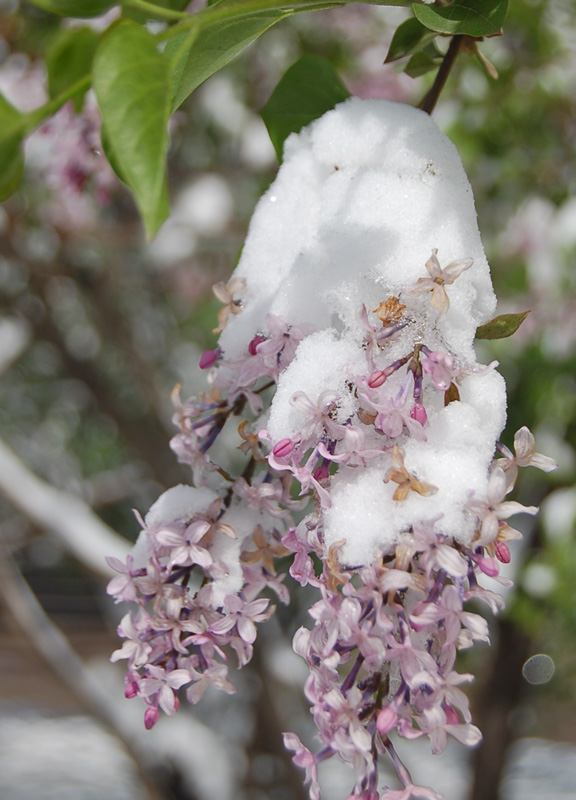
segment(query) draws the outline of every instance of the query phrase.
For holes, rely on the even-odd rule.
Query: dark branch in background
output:
[[[422,110],[429,114],[433,112],[442,90],[446,82],[458,54],[462,48],[464,42],[468,37],[461,35],[457,35],[452,38],[448,49],[440,66],[434,82],[432,86],[418,106]]]
[[[115,286],[108,281],[105,286],[94,287],[79,283],[73,267],[62,247],[50,265],[42,264],[28,258],[26,262],[29,269],[28,292],[36,302],[17,303],[13,297],[0,293],[0,307],[13,314],[16,306],[34,332],[34,340],[50,342],[59,351],[65,374],[82,382],[91,392],[95,408],[112,419],[117,425],[121,444],[146,463],[155,480],[162,486],[177,484],[185,480],[187,473],[177,461],[169,446],[170,431],[166,429],[158,411],[158,400],[153,382],[150,377],[157,365],[145,362],[133,344],[129,322],[125,320],[114,293]],[[131,384],[140,407],[134,411],[120,395],[118,382],[103,368],[100,361],[76,357],[67,347],[64,334],[56,322],[46,297],[47,278],[72,277],[79,286],[85,306],[104,346],[116,350],[121,361],[125,381]],[[22,260],[8,237],[2,238],[2,248],[16,264]],[[46,313],[38,313],[38,308],[44,308]]]
[[[497,634],[496,641],[481,694],[478,699],[476,713],[476,720],[483,734],[483,738],[473,757],[473,781],[468,800],[490,800],[497,797],[504,771],[509,745],[518,737],[511,720],[513,711],[518,708],[525,689],[525,684],[522,678],[522,666],[530,654],[532,643],[527,635],[521,631],[515,623],[506,619],[496,619]]]
[[[282,732],[285,728],[285,723],[278,711],[276,682],[268,667],[261,648],[255,647],[252,666],[260,682],[254,701],[254,732],[247,754],[254,765],[258,756],[268,755],[282,768],[281,781],[289,789],[292,800],[307,800],[309,795],[303,784],[301,770],[294,765],[291,756],[283,745]],[[249,779],[244,787],[249,798],[255,787]],[[270,792],[274,787],[271,780],[268,786],[261,784],[258,789]],[[259,775],[253,768],[247,777],[253,779]],[[278,780],[278,774],[274,778]]]

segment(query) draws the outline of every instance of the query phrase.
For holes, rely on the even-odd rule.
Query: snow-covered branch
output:
[[[79,498],[52,486],[34,475],[5,444],[0,441],[0,493],[25,516],[37,526],[52,533],[67,550],[92,571],[106,578],[114,574],[105,561],[106,556],[125,558],[131,543],[114,532]]]

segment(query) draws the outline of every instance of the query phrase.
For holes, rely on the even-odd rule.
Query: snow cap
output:
[[[255,333],[266,335],[266,315],[270,313],[292,326],[309,326],[310,333],[298,345],[294,359],[280,375],[265,427],[273,444],[285,438],[295,438],[304,425],[300,404],[291,401],[301,391],[315,404],[322,392],[330,391],[339,396],[331,416],[339,424],[359,425],[357,414],[362,401],[359,385],[374,369],[383,370],[421,345],[452,358],[461,396],[446,406],[445,394],[424,374],[422,401],[427,415],[423,439],[415,438],[407,430],[389,444],[402,446],[407,471],[438,490],[425,496],[412,492],[403,503],[394,498],[395,482],[383,482],[392,463],[389,451],[366,466],[341,466],[330,482],[331,506],[325,507],[323,521],[325,546],[345,541],[340,557],[348,564],[368,563],[381,548],[391,546],[412,523],[438,519],[437,529],[466,544],[472,540],[475,521],[465,508],[471,496],[485,493],[496,440],[504,426],[506,401],[503,379],[493,371],[481,374],[473,346],[477,326],[492,318],[496,303],[478,227],[472,191],[456,149],[428,114],[409,106],[386,101],[351,98],[285,141],[284,161],[273,184],[257,205],[234,278],[244,279],[245,287],[236,297],[243,309],[230,318],[219,343],[226,359],[245,358]],[[367,346],[367,327],[383,326],[373,314],[378,306],[392,296],[406,308],[402,329],[385,341]],[[398,396],[406,371],[394,373],[380,390],[380,403]],[[383,434],[367,428],[367,446],[383,447]]]

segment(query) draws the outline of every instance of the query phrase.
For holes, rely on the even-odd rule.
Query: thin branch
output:
[[[418,106],[422,110],[429,114],[433,112],[441,92],[445,85],[448,77],[466,37],[462,35],[457,35],[452,38],[448,49],[444,57],[432,86]]]
[[[53,487],[33,474],[0,439],[0,491],[11,504],[38,527],[49,531],[83,564],[93,572],[107,579],[116,574],[106,563],[105,556],[112,556],[124,560],[131,546],[131,542],[114,532],[78,497]]]

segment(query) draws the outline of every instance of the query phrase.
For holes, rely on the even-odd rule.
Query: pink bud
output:
[[[253,356],[257,354],[258,345],[266,340],[266,338],[258,333],[250,342],[248,346],[248,350],[249,354]]]
[[[499,568],[497,563],[495,559],[482,556],[477,556],[474,560],[481,571],[485,574],[490,577],[496,577],[499,573]]]
[[[423,426],[427,423],[427,414],[425,409],[423,405],[419,403],[415,403],[410,413],[411,418],[418,422]]]
[[[505,564],[509,563],[511,559],[511,554],[508,545],[504,542],[495,541],[495,550],[496,558],[501,562]]]
[[[125,677],[125,696],[128,700],[134,697],[138,694],[138,683],[135,679],[130,676],[129,672]]]
[[[322,464],[313,472],[313,476],[315,480],[320,481],[325,479],[329,477],[330,473],[328,464]]]
[[[272,451],[273,455],[278,458],[283,458],[289,455],[293,451],[295,447],[295,443],[289,438],[284,438],[279,441],[274,447]]]
[[[144,723],[146,730],[150,730],[156,723],[159,717],[159,712],[157,708],[153,707],[148,707],[145,712],[144,717]]]
[[[383,385],[387,378],[385,371],[379,370],[375,370],[369,377],[367,382],[370,388],[377,388]]]
[[[376,727],[380,734],[384,735],[390,732],[396,726],[398,719],[396,712],[389,706],[382,709],[379,713],[376,720]]]
[[[447,724],[459,724],[460,720],[457,712],[453,706],[442,706],[446,716],[446,720]]]
[[[213,350],[207,350],[203,352],[199,360],[199,367],[202,369],[207,369],[214,365],[215,362],[217,361],[221,354],[220,348]]]

